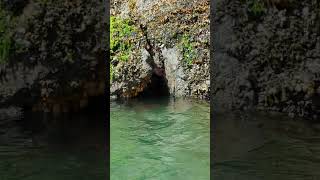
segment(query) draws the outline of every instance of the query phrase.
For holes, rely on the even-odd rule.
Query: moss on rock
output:
[[[118,16],[111,16],[110,21],[110,51],[111,55],[110,68],[110,82],[112,82],[114,75],[116,71],[116,67],[120,61],[124,61],[125,62],[129,61],[130,58],[132,58],[132,53],[134,50],[136,46],[139,34],[141,35],[138,28],[134,25],[134,23],[131,19],[127,18],[123,18]]]
[[[3,63],[7,61],[9,56],[9,54],[11,47],[12,42],[11,41],[11,36],[9,30],[9,21],[10,17],[5,10],[1,7],[0,8],[0,63]]]

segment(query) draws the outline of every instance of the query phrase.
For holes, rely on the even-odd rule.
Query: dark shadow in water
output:
[[[105,97],[89,98],[89,103],[87,108],[80,112],[72,113],[63,113],[56,115],[49,113],[38,113],[32,112],[27,107],[24,113],[24,117],[16,124],[16,128],[8,131],[19,129],[14,132],[16,135],[11,136],[6,145],[0,144],[0,178],[10,177],[10,179],[28,179],[32,180],[49,179],[107,179],[107,151],[106,140],[108,131],[106,130],[107,122]],[[15,155],[13,156],[5,156],[5,153]]]
[[[244,179],[249,180],[283,180],[320,179],[319,166],[320,168],[320,130],[313,125],[308,123],[302,119],[292,119],[280,114],[273,114],[273,115],[256,112],[246,113],[227,112],[222,114],[214,113],[214,127],[211,139],[212,143],[213,159],[212,166],[213,178],[221,180],[240,180]]]
[[[25,109],[24,117],[21,121],[21,125],[22,129],[31,133],[34,137],[46,135],[49,143],[51,139],[59,143],[70,143],[74,142],[75,138],[80,138],[85,131],[90,131],[104,133],[106,132],[106,123],[107,117],[105,109],[106,107],[105,99],[102,95],[101,97],[95,97],[89,98],[88,106],[82,110],[78,112],[73,112],[56,114],[50,113],[37,112],[33,112],[28,109]]]

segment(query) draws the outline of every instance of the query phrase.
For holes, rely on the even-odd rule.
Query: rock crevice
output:
[[[137,1],[133,0],[127,3],[121,3],[117,0],[111,2],[111,11],[113,16],[131,19],[140,30],[142,35],[134,38],[139,43],[133,43],[132,55],[127,62],[119,62],[115,67],[115,76],[111,83],[111,95],[115,95],[119,97],[136,97],[145,90],[154,89],[147,86],[156,86],[157,83],[153,82],[158,78],[163,79],[158,83],[167,87],[169,96],[187,97],[185,96],[198,98],[209,99],[210,85],[209,62],[209,22],[208,20],[209,6],[208,2],[202,1],[201,2],[191,1],[189,5],[181,1],[175,1],[170,4],[166,1]],[[198,8],[192,11],[190,4]],[[176,15],[180,13],[186,16]],[[111,58],[117,58],[116,54]],[[151,10],[154,12],[150,15]]]

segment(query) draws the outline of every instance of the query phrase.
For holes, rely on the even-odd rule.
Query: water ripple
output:
[[[112,104],[111,113],[111,180],[122,180],[126,179],[135,180],[181,180],[179,179],[188,180],[208,180],[210,172],[209,161],[209,104],[180,99],[168,99],[168,101],[150,100],[149,101],[131,102],[131,104],[122,105]]]

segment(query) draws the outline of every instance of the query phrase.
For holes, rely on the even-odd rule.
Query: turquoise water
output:
[[[151,99],[147,100],[137,100],[124,103],[111,102],[111,136],[110,140],[111,144],[111,166],[110,170],[111,176],[111,180],[209,180],[210,178],[210,113],[209,103],[201,101],[178,99]]]

